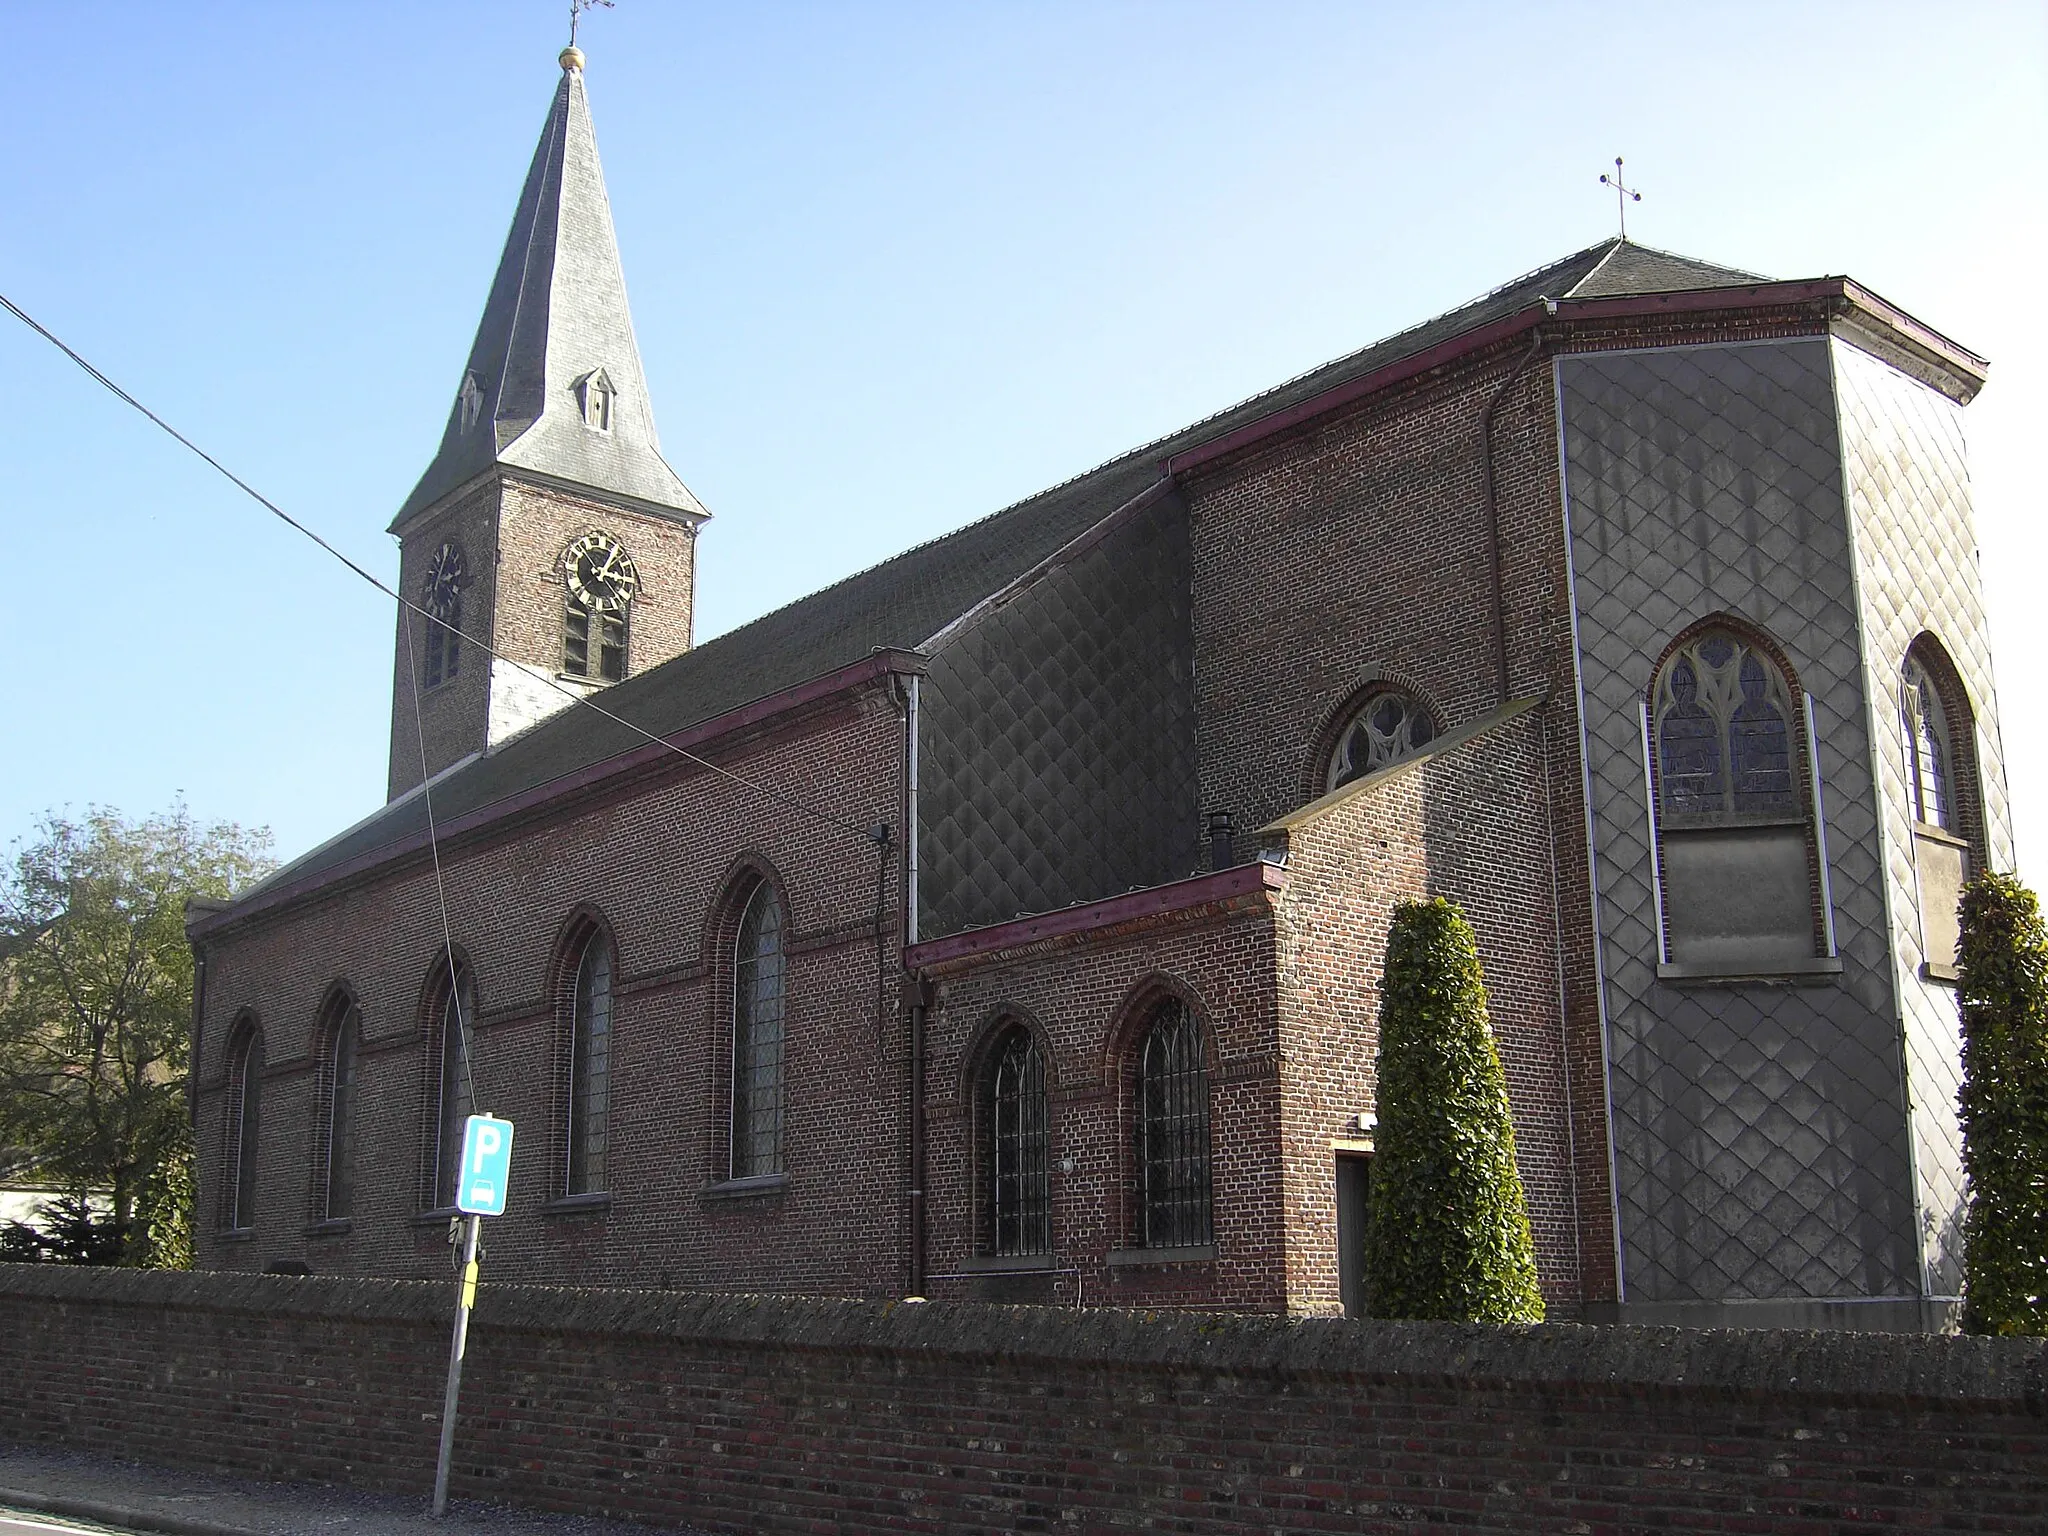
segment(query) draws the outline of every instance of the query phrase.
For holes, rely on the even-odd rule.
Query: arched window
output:
[[[1911,819],[1924,976],[1945,982],[1958,979],[1955,958],[1959,934],[1958,902],[1975,858],[1982,857],[1980,802],[1975,771],[1974,714],[1953,663],[1934,636],[1922,634],[1908,651],[1900,675],[1900,737],[1908,813]]]
[[[1200,1026],[1185,1003],[1173,998],[1157,1006],[1141,1044],[1136,1087],[1139,1244],[1149,1248],[1175,1248],[1205,1245],[1212,1241],[1210,1140],[1208,1087]]]
[[[1047,1105],[1043,1059],[1028,1030],[1014,1025],[999,1039],[986,1076],[984,1114],[989,1221],[994,1253],[1005,1256],[1042,1254],[1050,1251],[1050,1203]]]
[[[466,558],[459,544],[443,543],[430,560],[424,582],[422,605],[432,617],[425,625],[423,684],[430,689],[457,676],[461,657],[462,591],[470,583]]]
[[[346,993],[337,993],[323,1010],[320,1111],[316,1131],[317,1144],[315,1221],[339,1220],[350,1215],[352,1184],[353,1123],[360,1037],[360,1009]]]
[[[454,1207],[459,1185],[461,1150],[466,1121],[473,1111],[471,1058],[475,1017],[474,981],[467,967],[458,965],[451,982],[445,971],[432,1017],[430,1036],[432,1047],[429,1138],[432,1172],[431,1200],[434,1210]]]
[[[1330,791],[1398,760],[1425,746],[1437,733],[1429,711],[1414,696],[1396,689],[1383,689],[1370,694],[1341,727],[1325,773],[1325,788]]]
[[[743,912],[734,947],[731,1175],[736,1179],[780,1172],[783,1105],[784,1008],[785,966],[782,911],[772,886],[764,880],[756,887]]]
[[[254,1227],[258,1181],[261,1080],[264,1067],[264,1049],[261,1031],[252,1020],[245,1020],[230,1047],[228,1109],[225,1145],[223,1226],[230,1230],[247,1230]]]
[[[1918,822],[1952,832],[1956,830],[1954,791],[1955,779],[1947,714],[1937,687],[1921,657],[1909,653],[1903,668],[1900,683],[1905,775],[1912,817]]]
[[[607,1187],[608,1099],[613,979],[613,950],[600,929],[589,927],[577,959],[571,1002],[568,1091],[566,1194],[598,1193]]]
[[[1644,730],[1652,797],[1665,962],[1701,974],[1769,974],[1813,969],[1833,951],[1827,928],[1827,879],[1809,784],[1809,719],[1783,666],[1759,640],[1731,625],[1713,624],[1687,637],[1664,658],[1645,704]]]

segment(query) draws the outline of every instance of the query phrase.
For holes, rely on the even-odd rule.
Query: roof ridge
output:
[[[1565,293],[1556,297],[1563,298],[1571,298],[1612,260],[1616,253],[1629,243],[1624,237],[1618,236],[1607,243],[1607,248],[1598,261],[1575,281]]]

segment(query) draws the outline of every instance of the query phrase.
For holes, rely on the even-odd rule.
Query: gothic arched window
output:
[[[1934,636],[1922,634],[1909,649],[1900,674],[1900,736],[1908,815],[1911,819],[1924,975],[1949,982],[1958,979],[1955,958],[1959,934],[1958,905],[1962,888],[1982,851],[1980,805],[1975,771],[1974,716],[1953,663]]]
[[[984,1113],[989,1221],[994,1253],[1004,1256],[1034,1255],[1050,1252],[1050,1199],[1047,1102],[1043,1058],[1028,1030],[1012,1025],[997,1043],[986,1078]]]
[[[608,1099],[613,991],[613,953],[602,931],[590,926],[578,954],[571,1000],[565,1193],[574,1194],[599,1192],[606,1188],[606,1156],[608,1148]]]
[[[426,609],[423,679],[425,687],[432,688],[457,676],[461,659],[462,592],[470,581],[466,558],[459,544],[443,543],[430,560],[423,586],[421,606]]]
[[[444,969],[439,992],[430,1020],[431,1061],[429,1106],[433,1116],[429,1125],[432,1209],[446,1209],[455,1206],[459,1185],[461,1151],[466,1122],[473,1110],[472,1045],[475,1020],[475,988],[467,966],[458,965],[451,980]]]
[[[1904,748],[1904,768],[1912,817],[1918,822],[1952,832],[1956,830],[1954,791],[1955,778],[1947,713],[1938,688],[1920,657],[1909,654],[1902,670],[1900,689]]]
[[[360,1009],[346,993],[337,992],[322,1012],[319,1116],[316,1128],[317,1146],[315,1220],[337,1220],[350,1215],[352,1184],[353,1125],[360,1037]]]
[[[222,1225],[229,1230],[248,1230],[254,1227],[258,1183],[261,1082],[264,1066],[264,1047],[261,1031],[252,1020],[245,1019],[231,1042],[229,1053],[229,1085],[225,1142]]]
[[[1205,1245],[1212,1241],[1210,1136],[1208,1086],[1200,1026],[1185,1003],[1175,998],[1157,1005],[1140,1047],[1136,1087],[1139,1245],[1148,1248],[1175,1248]]]
[[[1326,770],[1324,787],[1330,791],[1400,759],[1424,747],[1437,733],[1429,711],[1414,696],[1396,689],[1383,689],[1369,695],[1343,724]]]
[[[1825,861],[1811,812],[1808,713],[1782,665],[1764,644],[1732,625],[1713,624],[1686,638],[1663,660],[1646,705],[1645,746],[1649,755],[1665,962],[1701,974],[1767,974],[1811,969],[1832,954]]]
[[[738,1179],[780,1172],[783,1095],[785,968],[782,909],[773,888],[765,879],[755,887],[738,925],[733,958],[733,1014],[731,1176]]]

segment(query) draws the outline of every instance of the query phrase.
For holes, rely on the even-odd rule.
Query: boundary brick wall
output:
[[[574,1290],[485,1284],[472,1331],[452,1488],[460,1495],[749,1532],[1107,1531],[1146,1528],[1194,1533],[1395,1532],[1420,1526],[1510,1532],[1763,1531],[1820,1536],[1867,1528],[2037,1532],[2048,1517],[2048,1340],[1555,1326],[1521,1330],[1455,1325]],[[0,1268],[0,1436],[263,1475],[426,1493],[431,1482],[451,1290],[449,1283]]]

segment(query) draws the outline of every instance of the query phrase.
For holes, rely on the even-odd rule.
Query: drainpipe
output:
[[[925,1049],[927,1016],[934,990],[927,978],[913,975],[910,1015],[909,1124],[909,1268],[908,1297],[920,1300],[924,1297],[926,1262],[925,1145]]]
[[[1495,413],[1502,399],[1541,352],[1546,340],[1540,325],[1533,332],[1530,346],[1488,399],[1481,412],[1483,491],[1490,571],[1492,617],[1498,704],[1508,703],[1510,687],[1501,523],[1493,451],[1493,425]],[[1547,314],[1556,315],[1556,300],[1543,299]]]

